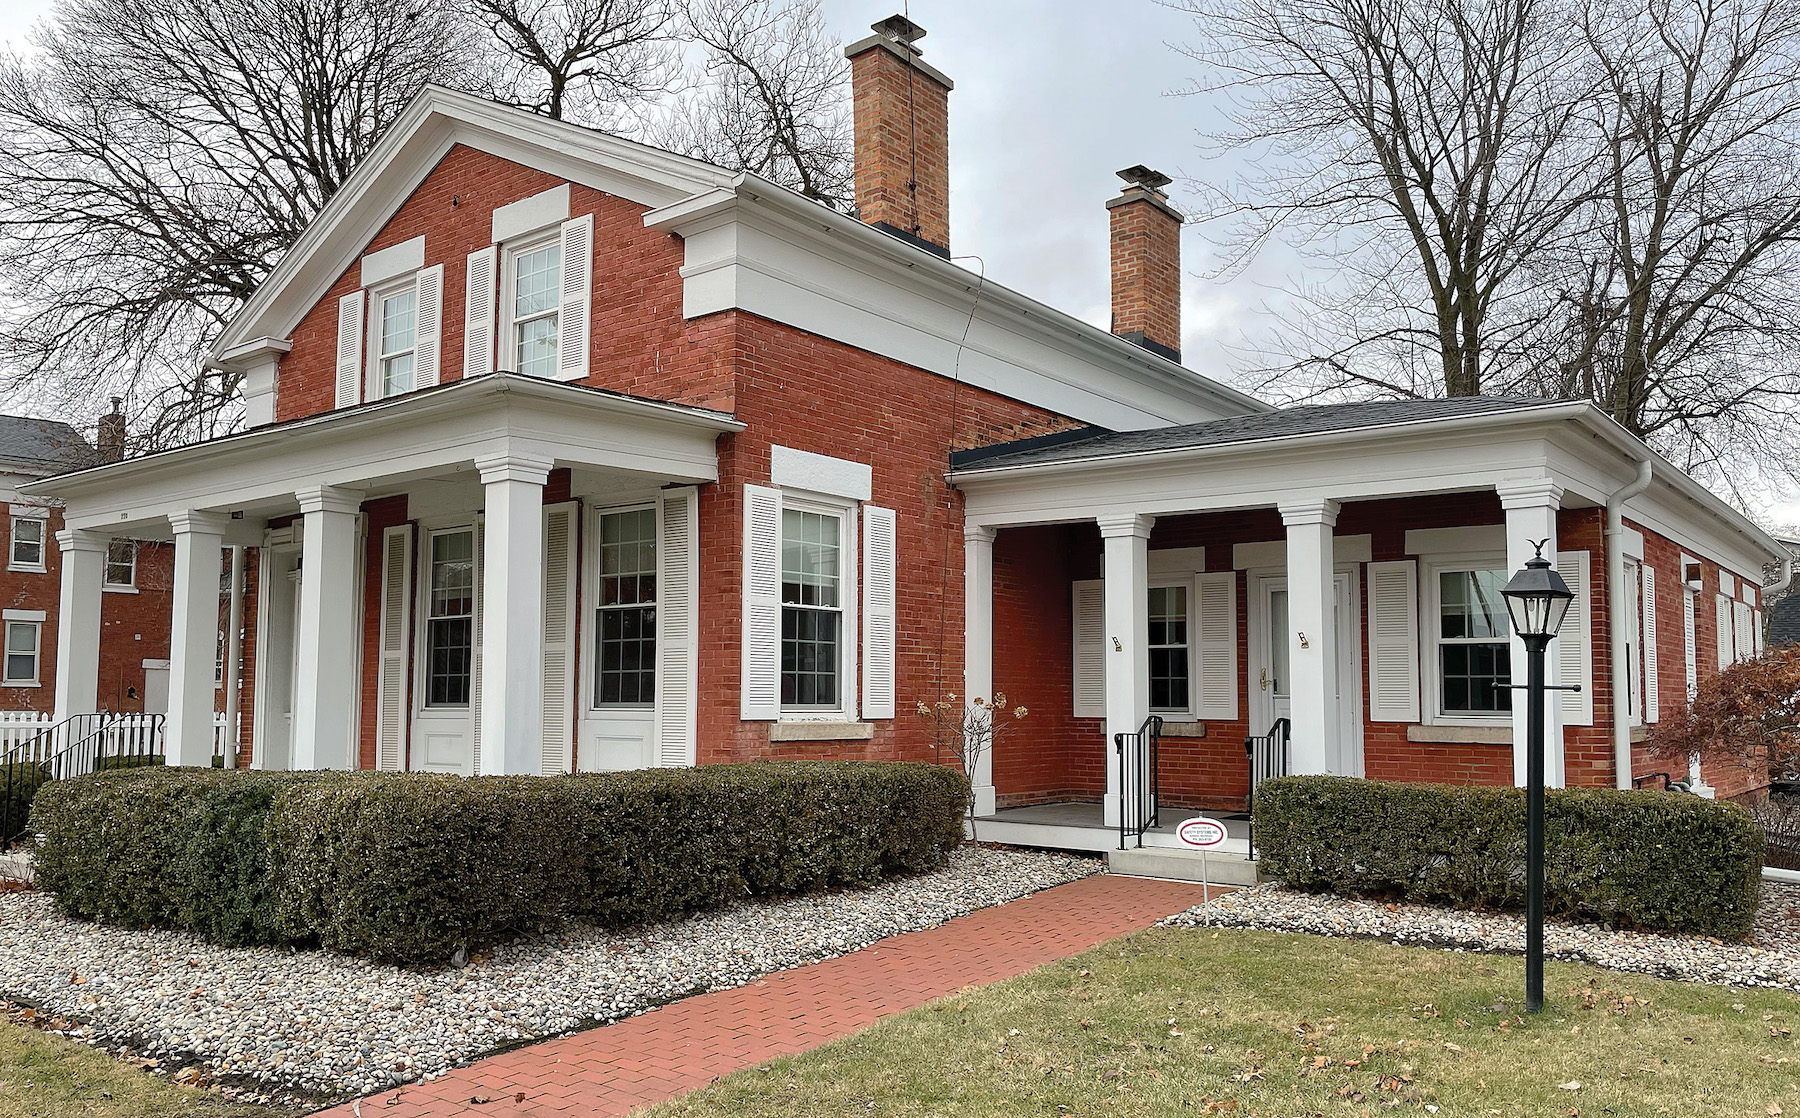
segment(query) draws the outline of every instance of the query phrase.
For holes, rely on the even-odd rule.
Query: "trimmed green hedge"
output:
[[[1254,803],[1255,838],[1263,873],[1303,889],[1402,896],[1413,901],[1493,908],[1522,908],[1525,896],[1525,799],[1521,789],[1397,783],[1318,775],[1273,779],[1258,786]],[[1553,788],[1546,794],[1546,912],[1741,941],[1749,936],[1759,895],[1764,838],[1748,812],[1735,805],[1675,793]]]
[[[71,914],[114,923],[188,928],[224,943],[310,943],[390,961],[426,964],[576,917],[613,925],[672,918],[755,895],[805,892],[938,868],[961,838],[966,778],[943,766],[893,763],[782,762],[555,777],[455,777],[425,774],[220,772],[196,769],[140,769],[59,782],[39,795],[31,822],[40,835],[36,879]]]

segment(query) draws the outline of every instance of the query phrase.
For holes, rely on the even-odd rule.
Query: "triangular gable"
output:
[[[212,350],[215,361],[259,339],[284,339],[383,228],[455,144],[459,144],[651,207],[665,206],[702,191],[729,185],[738,175],[703,162],[440,87],[428,86],[419,94],[307,228],[217,340]]]

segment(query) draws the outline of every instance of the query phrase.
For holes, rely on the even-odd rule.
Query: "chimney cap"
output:
[[[1168,185],[1173,181],[1170,177],[1143,164],[1138,164],[1115,173],[1129,185],[1160,192],[1161,188]]]
[[[902,14],[896,14],[871,25],[871,29],[909,46],[926,35],[925,29]]]

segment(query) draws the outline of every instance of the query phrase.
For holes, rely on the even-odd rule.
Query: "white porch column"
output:
[[[362,496],[359,491],[326,486],[314,486],[296,492],[303,515],[299,613],[289,768],[296,770],[350,770],[357,767],[356,743],[352,740],[349,704],[360,701],[355,688],[357,659],[362,655],[362,636],[356,613],[358,571],[355,562],[357,518]]]
[[[57,657],[54,707],[56,720],[97,711],[103,573],[109,541],[105,535],[83,530],[66,530],[56,533],[61,557],[59,621],[57,627]]]
[[[1289,672],[1291,684],[1291,769],[1296,774],[1346,774],[1349,770],[1344,761],[1339,700],[1334,544],[1334,528],[1340,510],[1338,501],[1320,498],[1279,505],[1279,511],[1287,531],[1286,561],[1289,615]]]
[[[1104,547],[1104,585],[1106,738],[1103,744],[1107,766],[1107,785],[1103,809],[1105,826],[1116,827],[1120,823],[1122,775],[1114,745],[1114,734],[1137,732],[1148,714],[1147,542],[1155,518],[1137,514],[1124,514],[1098,519]]]
[[[1495,488],[1505,511],[1505,532],[1507,543],[1507,579],[1535,555],[1534,542],[1547,539],[1542,555],[1554,566],[1557,560],[1556,515],[1564,489],[1548,478],[1531,478],[1498,483]],[[1565,785],[1564,743],[1561,693],[1552,691],[1545,698],[1545,782],[1551,788]],[[1528,721],[1524,694],[1516,690],[1513,694],[1513,773],[1516,787],[1526,783]],[[1515,634],[1511,641],[1512,680],[1522,682],[1525,677],[1526,653],[1523,641]],[[1545,679],[1552,686],[1559,684],[1560,642],[1553,639],[1546,653]]]
[[[214,681],[223,536],[231,522],[225,514],[190,511],[170,515],[175,545],[170,660],[169,704],[165,726],[166,763],[173,766],[207,767],[212,763],[214,740]]]
[[[965,673],[963,699],[966,703],[977,697],[992,701],[993,690],[993,559],[996,530],[985,525],[965,525]],[[992,776],[992,741],[969,775],[974,789],[976,816],[991,815],[997,808]]]
[[[485,493],[485,539],[483,554],[480,725],[480,772],[486,775],[542,773],[542,699],[544,590],[543,567],[543,489],[552,463],[516,455],[477,460]]]

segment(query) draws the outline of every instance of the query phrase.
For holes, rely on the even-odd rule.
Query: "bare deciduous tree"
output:
[[[549,116],[620,130],[632,125],[631,115],[645,109],[666,92],[680,62],[676,41],[680,11],[673,0],[462,0],[468,12],[488,28],[502,53],[492,63],[492,91],[496,98]]]

